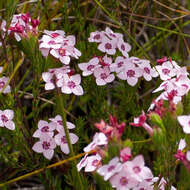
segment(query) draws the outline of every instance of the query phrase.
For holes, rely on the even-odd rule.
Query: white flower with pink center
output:
[[[99,61],[98,57],[96,57],[92,58],[88,63],[82,63],[78,64],[79,68],[83,71],[82,74],[84,76],[88,76],[92,74],[93,74],[94,70],[98,67],[100,67],[99,62]]]
[[[79,96],[84,94],[83,89],[80,85],[81,82],[81,78],[80,74],[76,74],[69,77],[66,73],[65,75],[64,73],[62,81],[61,78],[58,83],[57,81],[57,86],[62,88],[61,89],[62,93],[69,94],[74,93],[74,94]]]
[[[94,149],[98,146],[103,145],[107,145],[108,141],[108,140],[104,133],[100,132],[102,133],[95,133],[94,138],[93,136],[93,141],[87,146],[83,149],[85,151],[83,152],[88,152]]]
[[[100,86],[104,85],[108,83],[111,83],[115,78],[114,74],[111,74],[110,71],[109,67],[105,67],[103,68],[98,68],[94,70],[94,75],[96,79],[96,84]]]
[[[119,39],[118,44],[117,42],[117,46],[119,50],[122,54],[124,57],[128,58],[129,57],[128,53],[131,49],[131,45],[123,41],[123,39]]]
[[[1,109],[0,112],[0,127],[5,127],[9,129],[9,130],[13,130],[15,129],[15,125],[13,121],[12,120],[14,116],[14,114],[13,110],[5,109],[7,110],[2,111]]]
[[[110,180],[109,180],[112,185],[112,187],[117,189],[118,190],[128,190],[137,186],[139,182],[130,174],[125,166],[123,166],[121,171],[117,174],[111,177]]]
[[[54,138],[57,145],[61,147],[61,151],[66,154],[69,154],[70,151],[69,148],[66,137],[64,130],[64,128],[61,132],[56,135],[55,136]],[[71,144],[75,144],[78,140],[79,139],[78,136],[73,133],[69,133],[70,140]]]
[[[148,60],[141,60],[140,64],[138,64],[139,68],[141,68],[143,73],[143,77],[144,77],[146,81],[151,81],[152,79],[152,77],[156,77],[158,76],[158,72],[156,70],[152,69],[150,65],[150,61]]]
[[[58,115],[54,118],[53,118],[48,119],[56,124],[56,130],[61,133],[64,129],[63,122],[62,121],[62,117],[59,115]],[[70,129],[74,129],[75,127],[75,125],[73,123],[66,121],[67,128]]]
[[[190,115],[180,115],[182,116],[178,116],[177,119],[180,124],[183,128],[184,133],[189,134],[190,134]]]
[[[85,168],[85,172],[92,172],[99,168],[100,164],[101,166],[101,161],[102,159],[100,155],[98,154],[90,156],[87,157],[87,162]]]
[[[41,120],[38,122],[38,129],[34,132],[33,137],[40,138],[45,135],[47,135],[51,137],[53,137],[55,128],[56,128],[56,124],[53,122],[48,123],[47,121]]]
[[[130,63],[132,64],[126,64],[125,67],[124,71],[121,72],[117,74],[118,78],[122,79],[123,80],[127,80],[128,84],[131,86],[135,86],[138,81],[138,78],[142,76],[142,70],[134,65],[135,64]]]
[[[7,83],[9,79],[8,77],[1,77],[0,80],[0,92],[4,93],[4,94],[7,93],[11,92],[11,90],[10,85],[8,85],[6,86]],[[3,89],[3,92],[2,91]]]
[[[144,159],[142,155],[140,155],[136,156],[132,161],[127,161],[125,164],[126,167],[129,173],[131,173],[131,174],[134,178],[140,182],[142,181],[151,178],[149,177],[153,175],[152,174],[151,170],[148,167],[144,166],[145,162],[144,164]]]
[[[61,47],[58,49],[54,49],[50,50],[50,54],[61,61],[63,64],[68,65],[70,62],[70,58],[71,54],[68,52],[66,47]]]
[[[42,74],[42,78],[44,81],[45,82],[46,82],[45,86],[45,90],[51,90],[55,88],[55,85],[53,77],[54,77],[54,73],[48,72],[43,72]]]
[[[122,164],[119,162],[119,158],[117,157],[113,158],[112,161],[111,159],[107,165],[104,165],[97,170],[97,174],[98,173],[102,176],[104,176],[104,180],[106,181],[110,178],[115,174],[119,172],[122,168]]]
[[[111,72],[115,72],[118,73],[124,70],[126,64],[130,64],[130,60],[122,56],[118,56],[118,58],[117,56],[114,63],[110,65],[110,68]]]
[[[41,38],[39,47],[41,52],[43,56],[47,57],[49,53],[50,49],[57,49],[61,48],[61,42],[64,40],[60,38],[55,39],[47,35],[43,35],[43,37]]]
[[[33,145],[32,149],[36,152],[39,153],[43,153],[44,157],[50,160],[53,156],[54,152],[55,147],[56,149],[56,144],[54,139],[51,137],[47,135],[43,135],[40,139],[41,140],[37,142]]]
[[[90,36],[88,39],[89,42],[98,42],[96,43],[102,42],[102,40],[105,36],[105,34],[104,33],[99,31],[94,31],[96,32],[92,32],[91,31]]]
[[[104,32],[108,38],[118,41],[119,39],[123,39],[123,35],[120,33],[116,33],[112,31],[109,27],[106,27],[105,32]]]
[[[110,55],[114,55],[116,52],[116,40],[111,40],[106,37],[104,37],[102,41],[98,46],[98,49],[101,51],[106,53]]]
[[[175,76],[176,76],[176,71],[177,71],[173,66],[173,65],[170,61],[166,61],[168,62],[165,62],[161,65],[155,66],[155,67],[158,72],[160,76],[161,80],[166,80],[170,79]]]

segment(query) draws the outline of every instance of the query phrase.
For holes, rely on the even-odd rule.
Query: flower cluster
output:
[[[188,73],[186,67],[180,67],[175,61],[169,60],[170,61],[163,62],[162,65],[159,65],[155,67],[159,74],[161,80],[163,80],[163,81],[158,88],[153,91],[153,93],[160,92],[158,91],[163,91],[156,99],[155,101],[158,102],[160,99],[167,100],[171,101],[176,104],[183,99],[181,98],[188,93],[190,88],[190,81],[188,77],[189,74]],[[150,106],[152,107],[155,105],[153,104]]]
[[[60,146],[62,152],[66,154],[69,154],[70,151],[68,145],[64,129],[61,116],[59,115],[58,115],[54,118],[49,118],[50,122],[44,121],[45,120],[40,120],[38,123],[38,129],[34,132],[33,137],[38,138],[39,138],[39,141],[34,144],[32,148],[35,152],[42,153],[43,153],[44,157],[50,160],[53,156],[55,147],[58,146]],[[75,144],[78,140],[78,136],[73,133],[69,133],[71,144]],[[66,122],[66,124],[68,129],[71,129],[75,128],[75,125],[70,122]]]
[[[46,82],[45,86],[45,90],[51,90],[57,87],[61,88],[62,93],[70,94],[73,93],[76,95],[80,95],[84,94],[83,89],[80,84],[81,82],[81,78],[80,74],[74,74],[74,71],[68,66],[64,66],[59,68],[50,69],[46,72],[42,73],[42,77],[45,82]]]
[[[8,29],[8,34],[10,35],[14,35],[14,36],[17,41],[21,41],[22,38],[26,38],[27,37],[29,33],[36,34],[37,26],[39,25],[40,21],[37,19],[32,19],[30,15],[27,13],[25,14],[17,14],[13,15],[13,17],[11,21],[11,23]],[[3,24],[4,28],[5,28],[5,23],[4,26]]]
[[[75,46],[76,39],[75,41],[75,36],[71,35],[67,36],[65,36],[65,32],[61,30],[51,31],[46,30],[45,29],[44,34],[40,40],[39,39],[40,45],[39,44],[40,52],[41,50],[43,56],[47,57],[49,54],[60,61],[63,64],[68,65],[70,62],[70,57],[73,57],[77,59],[81,56],[81,52],[73,46]]]
[[[96,84],[101,86],[114,81],[116,75],[119,79],[127,81],[130,86],[135,86],[137,83],[139,78],[143,76],[145,80],[149,81],[153,79],[151,78],[159,76],[155,69],[150,66],[150,61],[133,57],[129,57],[128,53],[132,47],[127,43],[123,41],[123,35],[118,33],[114,33],[111,29],[107,27],[105,31],[101,31],[91,32],[89,40],[91,42],[95,42],[100,43],[98,49],[107,54],[103,56],[94,56],[89,62],[85,63],[81,63],[78,65],[82,72],[82,76],[87,76],[93,74],[96,79]],[[112,60],[112,58],[106,55],[114,55],[117,47],[122,55],[116,57],[115,61]]]
[[[7,109],[3,111],[1,109],[0,112],[0,127],[5,127],[10,130],[14,130],[15,128],[15,124],[12,120],[14,116],[14,111],[12,110]]]
[[[75,43],[75,36],[71,35],[69,36],[65,36],[65,32],[61,30],[51,31],[46,30],[44,31],[45,35],[43,35],[40,41],[39,40],[40,44],[39,46],[40,50],[44,56],[52,55],[53,57],[57,59],[64,64],[65,64],[65,66],[58,68],[49,69],[48,72],[46,72],[42,73],[42,77],[45,82],[46,82],[45,86],[45,90],[51,90],[57,87],[61,88],[62,93],[69,94],[73,93],[79,96],[84,94],[83,89],[81,85],[80,86],[81,81],[81,77],[80,74],[76,74],[73,72],[75,71],[70,68],[68,64],[69,64],[71,59],[70,57],[78,58],[81,54],[79,50],[78,50],[74,47]]]

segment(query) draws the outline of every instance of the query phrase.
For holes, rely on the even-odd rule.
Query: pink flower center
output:
[[[104,80],[105,79],[107,78],[107,74],[105,73],[101,73],[100,78]]]
[[[56,42],[52,40],[47,43],[50,45],[55,45],[56,43]]]
[[[105,49],[109,49],[108,50],[112,49],[112,45],[110,43],[106,43],[105,45]]]
[[[92,166],[96,166],[95,167],[99,164],[99,160],[95,159],[94,161],[93,159]]]
[[[65,56],[65,52],[66,54],[65,49],[60,48],[58,51],[59,53],[59,55],[64,56]]]
[[[135,71],[133,70],[128,70],[127,72],[127,76],[130,77],[134,77],[135,73]]]
[[[61,138],[61,142],[65,144],[66,143],[67,143],[66,137],[64,136]]]
[[[134,168],[133,166],[133,170],[135,173],[139,173],[141,170],[139,166],[135,166]]]
[[[1,115],[1,119],[3,122],[7,122],[8,120],[8,119],[5,115]]]
[[[96,66],[92,65],[89,65],[87,68],[88,71],[90,71]]]
[[[123,43],[121,46],[121,48],[124,52],[125,51],[125,47]]]
[[[50,142],[44,141],[43,140],[42,146],[44,150],[48,150],[50,146]]]
[[[127,185],[128,183],[128,181],[126,177],[122,177],[120,180],[120,184],[123,186]]]
[[[111,33],[109,35],[112,37],[116,38],[116,35]]]
[[[146,190],[144,188],[140,188],[139,190]]]
[[[170,70],[166,68],[164,69],[162,69],[163,74],[167,75],[168,74],[170,73]]]
[[[57,33],[52,33],[51,36],[53,38],[55,38],[60,35]]]
[[[41,130],[43,132],[49,132],[49,127],[48,126],[44,126]]]
[[[124,63],[123,62],[119,62],[118,64],[118,68],[122,67]]]
[[[100,38],[100,34],[96,34],[94,37],[94,39],[99,40]]]
[[[5,86],[5,82],[1,81],[0,84],[0,88],[3,88]]]
[[[112,167],[111,165],[108,169],[108,172],[112,171],[112,170],[116,167],[112,165]]]
[[[150,69],[147,67],[145,67],[144,70],[147,74],[150,74]]]
[[[63,122],[60,120],[59,120],[56,122],[60,125],[63,125]]]
[[[75,83],[73,81],[69,81],[68,83],[68,87],[72,89],[76,87]]]

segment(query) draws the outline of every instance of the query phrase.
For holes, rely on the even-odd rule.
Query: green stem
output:
[[[70,138],[69,134],[69,130],[68,130],[66,122],[66,113],[64,107],[65,109],[65,100],[63,100],[63,97],[61,93],[60,93],[58,89],[57,90],[58,93],[59,107],[62,119],[64,129],[66,137],[66,138],[69,148],[71,156],[73,157],[75,156],[74,153]],[[82,182],[81,177],[76,167],[77,164],[75,160],[73,161],[75,168],[76,172],[78,181],[80,186],[80,189],[82,190],[84,189],[83,186]]]

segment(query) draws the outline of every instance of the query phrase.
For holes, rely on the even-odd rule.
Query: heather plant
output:
[[[2,0],[0,4],[0,98],[1,105],[0,112],[0,189],[45,189],[49,190],[70,189],[79,189],[156,190],[177,190],[188,190],[190,185],[190,110],[189,47],[189,35],[187,31],[190,23],[188,19],[190,5],[188,1],[130,1],[56,1],[24,1]]]

